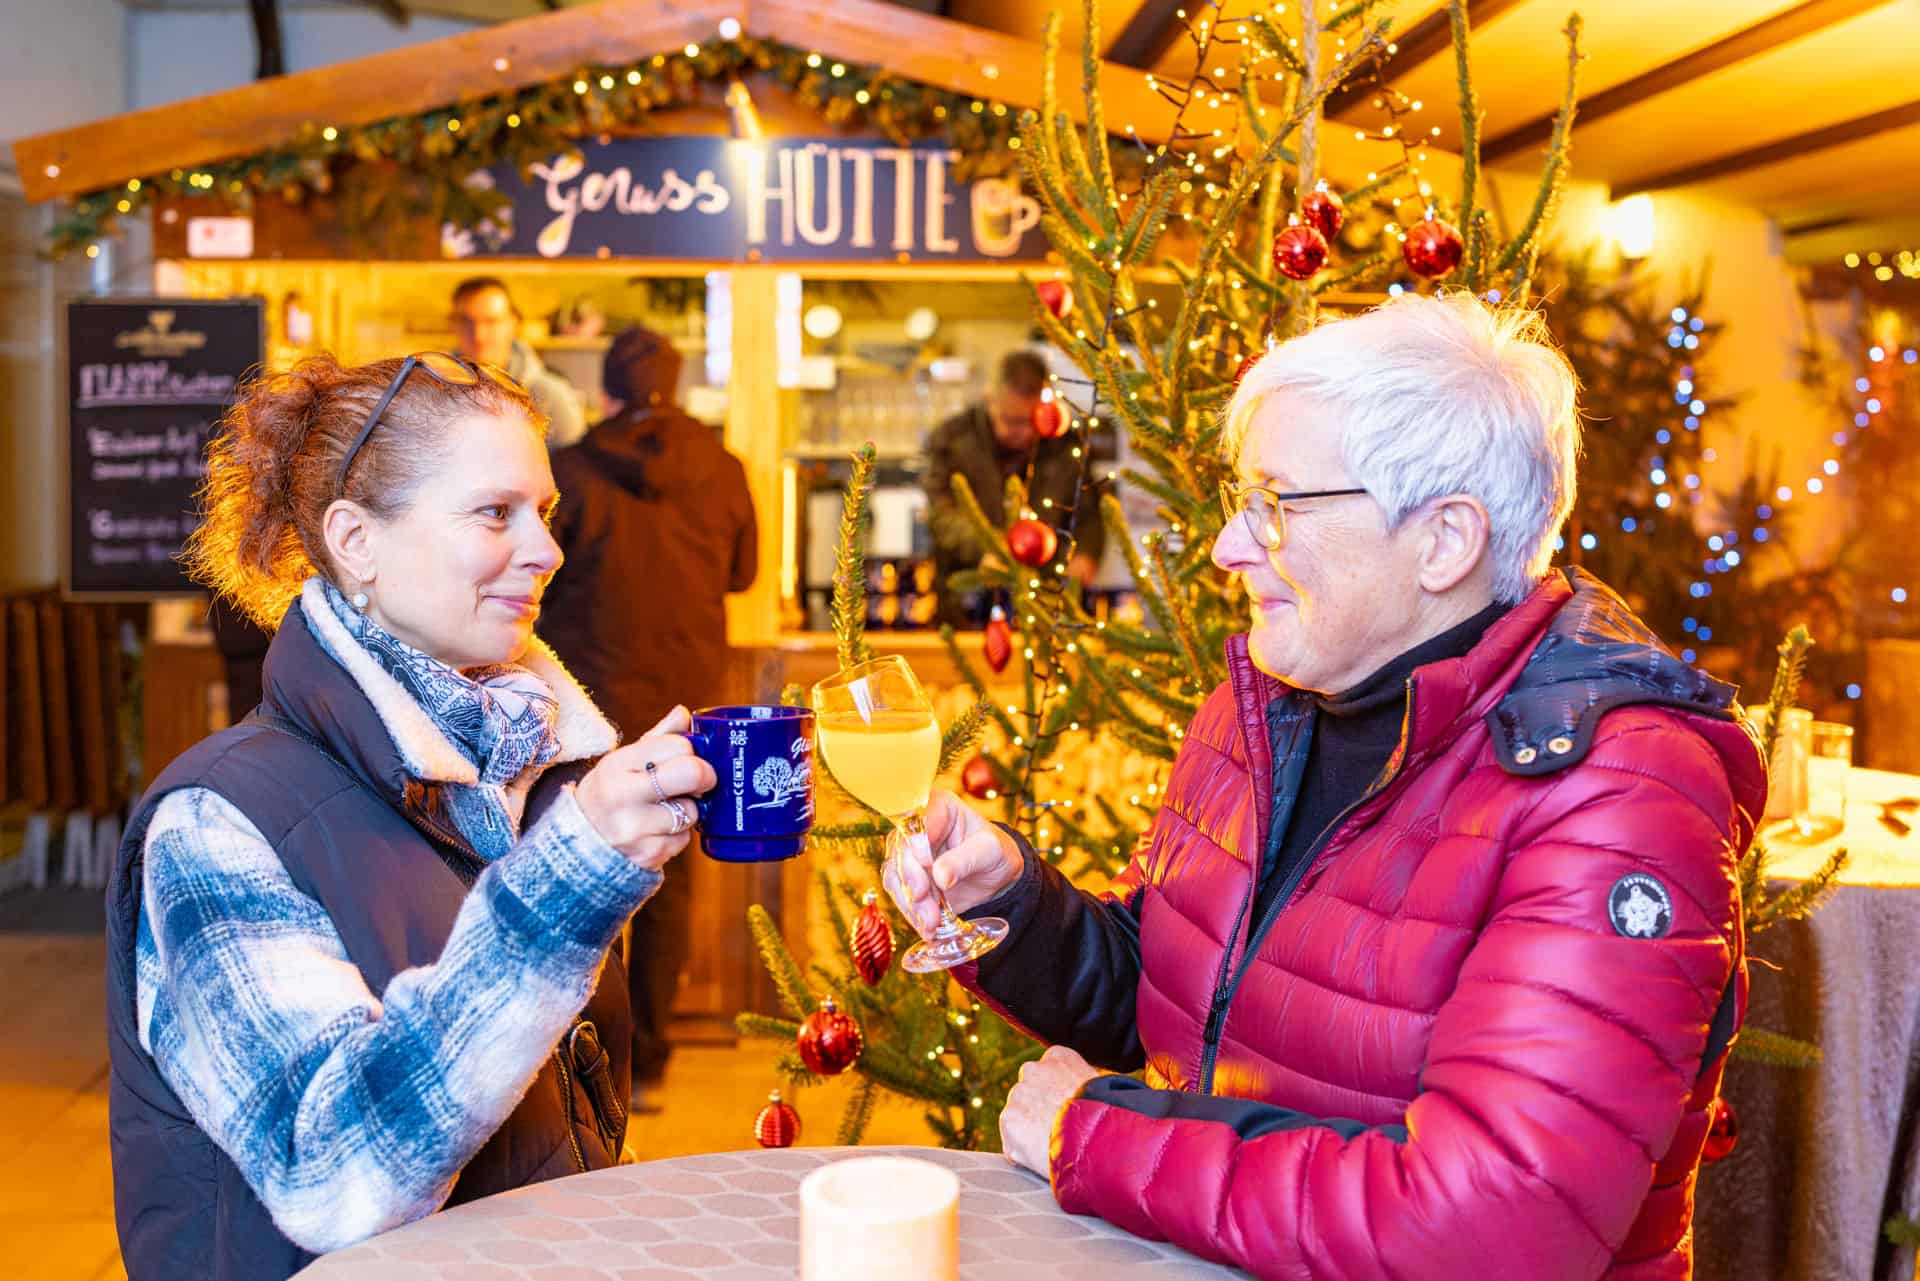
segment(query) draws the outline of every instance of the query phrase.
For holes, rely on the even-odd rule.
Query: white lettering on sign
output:
[[[82,409],[113,405],[148,405],[225,404],[231,396],[236,381],[232,375],[205,373],[186,375],[173,372],[169,362],[159,360],[110,364],[97,363],[80,366],[76,407]]]
[[[574,224],[579,212],[600,212],[610,207],[624,215],[645,216],[663,212],[677,213],[689,210],[714,216],[726,212],[733,199],[711,169],[701,169],[690,182],[670,167],[661,173],[654,188],[636,181],[630,169],[623,166],[604,172],[588,172],[583,158],[564,155],[547,164],[534,164],[530,172],[545,184],[546,207],[556,215],[537,235],[536,248],[543,257],[563,256],[571,243]]]

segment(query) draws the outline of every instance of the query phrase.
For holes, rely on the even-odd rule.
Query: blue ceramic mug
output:
[[[761,862],[788,859],[802,852],[814,815],[813,770],[815,719],[812,710],[785,706],[739,705],[708,708],[694,713],[690,740],[696,754],[713,766],[718,782],[711,791],[698,798],[699,823],[706,853],[714,859],[731,862]]]

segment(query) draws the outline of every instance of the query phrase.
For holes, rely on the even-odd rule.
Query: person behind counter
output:
[[[1005,526],[1004,491],[1007,478],[1025,473],[1030,458],[1034,467],[1030,502],[1038,510],[1045,499],[1062,508],[1071,501],[1082,462],[1072,456],[1073,442],[1069,437],[1039,438],[1032,420],[1049,375],[1044,361],[1031,350],[1015,350],[1002,359],[991,397],[938,426],[929,438],[923,481],[928,497],[928,516],[942,596],[940,621],[960,625],[970,622],[968,601],[947,587],[953,572],[979,567],[986,553],[971,522],[952,492],[951,477],[964,475],[989,522]],[[1090,483],[1082,491],[1075,528],[1077,545],[1066,571],[1085,585],[1091,585],[1104,547],[1104,530],[1099,518],[1097,492]]]
[[[534,407],[548,420],[547,440],[549,448],[556,450],[578,442],[586,433],[585,413],[577,392],[565,378],[547,368],[529,344],[520,335],[521,314],[504,281],[496,277],[484,276],[465,279],[454,288],[451,303],[457,353],[462,357],[501,368],[530,392]]]
[[[696,708],[725,701],[728,656],[724,596],[750,587],[757,571],[757,523],[742,463],[722,447],[714,431],[675,404],[682,360],[667,338],[638,326],[617,335],[604,361],[603,386],[619,407],[578,445],[557,453],[552,466],[563,497],[552,529],[568,561],[548,595],[540,633],[588,687],[613,721],[625,731],[651,724],[681,700]],[[629,982],[633,1003],[633,1106],[641,1110],[667,1067],[671,1005],[689,949],[690,881],[676,876],[634,918],[629,951]]]
[[[464,1201],[620,1161],[625,1143],[629,1008],[616,939],[690,837],[694,800],[716,781],[684,737],[691,720],[679,707],[627,746],[532,630],[561,555],[546,525],[557,498],[538,417],[525,391],[494,370],[434,352],[350,369],[323,355],[252,384],[209,449],[205,520],[188,546],[194,574],[273,632],[260,707],[243,723],[207,738],[165,768],[135,809],[120,847],[108,898],[109,1126],[119,1244],[130,1281],[281,1281],[321,1254]]]

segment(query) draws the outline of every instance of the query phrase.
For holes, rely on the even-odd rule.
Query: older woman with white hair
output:
[[[1102,895],[1076,890],[1022,840],[942,793],[927,815],[934,860],[908,864],[894,896],[924,926],[934,881],[962,914],[1006,917],[1011,935],[961,979],[1053,1048],[1024,1070],[1001,1118],[1004,1149],[1015,1162],[1049,1175],[1061,1205],[1273,1278],[1682,1278],[1690,1272],[1692,1186],[1747,990],[1735,865],[1764,806],[1765,770],[1726,685],[1682,664],[1595,578],[1548,565],[1574,491],[1579,432],[1574,375],[1533,314],[1455,297],[1407,297],[1284,343],[1248,372],[1228,409],[1230,481],[1213,560],[1245,585],[1252,628],[1228,643],[1229,681],[1212,692],[1185,735],[1156,822],[1129,867]]]

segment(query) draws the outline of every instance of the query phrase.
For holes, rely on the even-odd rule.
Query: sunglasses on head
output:
[[[376,403],[343,459],[338,474],[338,490],[344,495],[351,466],[388,408],[414,370],[423,370],[443,384],[454,386],[477,386],[485,379],[521,397],[527,394],[517,381],[495,366],[442,352],[426,352],[409,355]]]

